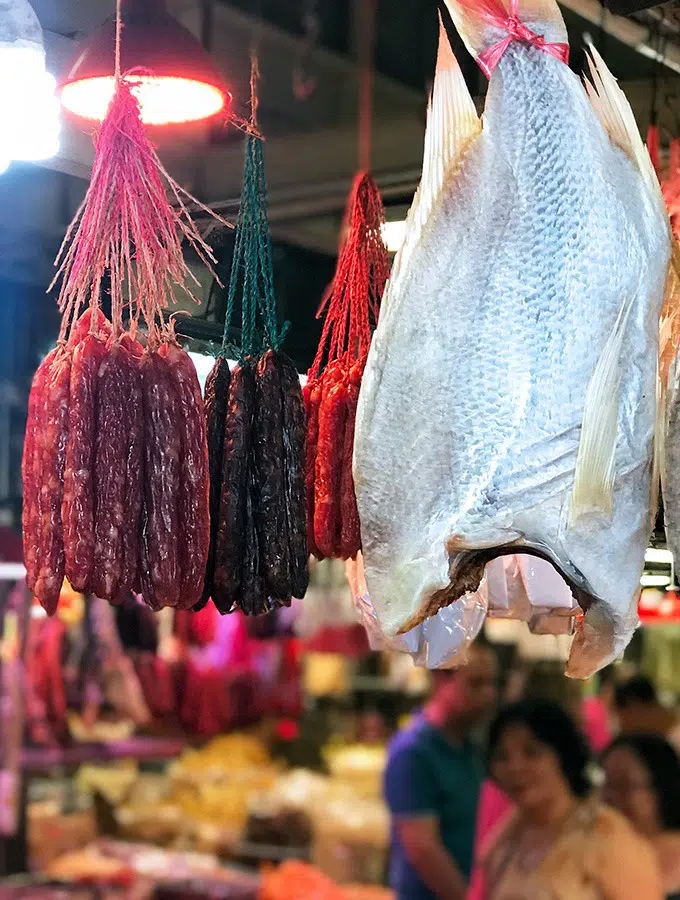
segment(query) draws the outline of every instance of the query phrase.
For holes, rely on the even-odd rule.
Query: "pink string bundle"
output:
[[[134,94],[134,81],[120,72],[121,17],[120,0],[117,0],[117,22],[115,56],[115,92],[95,140],[96,153],[89,187],[85,198],[67,232],[56,261],[58,270],[49,290],[62,278],[58,305],[63,316],[60,338],[62,342],[85,304],[98,309],[102,282],[106,274],[110,275],[114,335],[121,333],[124,304],[123,287],[126,281],[132,321],[142,312],[154,339],[159,311],[172,300],[177,286],[193,297],[186,283],[189,278],[199,284],[185,263],[181,240],[185,238],[212,272],[215,261],[214,255],[191,218],[185,201],[191,201],[224,224],[228,224],[179,186],[163,166],[144,129],[139,103]],[[97,316],[92,316],[94,331]]]

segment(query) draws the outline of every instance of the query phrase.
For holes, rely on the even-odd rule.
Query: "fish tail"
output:
[[[568,37],[563,19],[556,0],[445,0],[454,23],[467,48],[489,77],[511,40],[517,40],[540,47],[550,54],[566,61],[568,57]]]
[[[569,525],[573,526],[584,513],[601,512],[611,516],[613,509],[613,492],[615,476],[615,462],[618,426],[620,383],[620,358],[633,297],[625,302],[620,309],[614,328],[607,340],[597,363],[586,392],[574,483],[569,514]]]

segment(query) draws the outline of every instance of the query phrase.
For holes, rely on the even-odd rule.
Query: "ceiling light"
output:
[[[673,553],[669,550],[653,548],[648,548],[645,553],[645,562],[652,563],[672,565],[673,561]]]
[[[406,230],[406,220],[390,221],[384,223],[381,229],[383,239],[389,252],[396,253],[401,247],[404,241]]]
[[[641,587],[665,587],[669,585],[671,581],[670,575],[642,574],[640,581]]]
[[[167,12],[164,0],[122,0],[121,69],[129,81],[135,85],[133,91],[140,104],[142,121],[151,125],[179,124],[208,119],[223,111],[231,100],[217,65],[195,37]],[[82,118],[98,121],[103,120],[114,92],[115,20],[109,20],[87,40],[71,70],[61,86],[61,102],[68,111]]]
[[[55,155],[59,148],[59,105],[55,95],[55,80],[45,71],[45,55],[41,26],[30,4],[25,0],[8,0],[0,8],[0,119],[2,126],[0,133],[0,173],[7,169],[13,159],[31,161],[46,159]]]

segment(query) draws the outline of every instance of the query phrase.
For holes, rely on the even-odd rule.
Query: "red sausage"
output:
[[[346,415],[347,411],[347,388],[343,380],[336,383],[325,383],[319,415],[319,430],[316,465],[315,487],[314,530],[316,544],[323,555],[327,557],[336,557],[340,549],[340,513],[339,500]]]
[[[74,350],[70,378],[69,429],[66,456],[62,518],[64,533],[65,571],[67,578],[75,590],[85,592],[89,590],[93,570],[95,537],[94,526],[95,494],[94,472],[95,452],[97,385],[99,368],[107,353],[105,344],[89,332]]]

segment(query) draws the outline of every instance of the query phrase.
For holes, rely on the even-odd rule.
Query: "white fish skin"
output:
[[[577,632],[567,673],[583,678],[620,655],[636,626],[639,580],[651,524],[651,476],[655,426],[658,325],[670,246],[666,215],[637,164],[610,139],[576,76],[561,62],[534,47],[514,41],[491,77],[482,130],[454,159],[444,157],[440,190],[421,184],[401,261],[398,257],[364,376],[357,418],[354,463],[368,589],[380,622],[387,635],[403,632],[441,606],[478,587],[484,564],[500,547],[536,550],[554,563],[589,610]],[[618,363],[618,418],[612,515],[594,512],[568,524],[588,385],[624,307],[624,338]],[[533,29],[557,41],[564,32],[556,5],[544,2],[554,19]],[[427,131],[445,132],[456,117],[433,106]],[[459,27],[468,14],[448,3]],[[468,45],[478,52],[480,42],[462,31]],[[431,197],[425,218],[422,213],[423,197]]]

